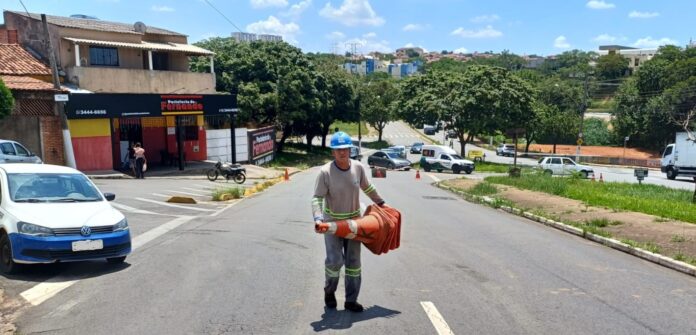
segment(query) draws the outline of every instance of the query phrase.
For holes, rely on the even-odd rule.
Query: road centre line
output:
[[[433,303],[428,301],[420,301],[421,305],[425,311],[431,322],[439,335],[454,335],[454,334],[446,322]]]
[[[201,208],[177,205],[159,201],[143,198],[134,198],[137,200],[156,204],[164,206],[168,206],[168,207],[185,209],[198,211],[205,212],[214,212],[214,210]]]
[[[163,191],[171,192],[177,194],[183,194],[195,196],[207,196],[202,194],[196,193],[188,192],[173,190],[165,190]]]
[[[80,278],[66,281],[61,281],[65,279],[60,276],[56,276],[36,285],[33,287],[20,293],[20,296],[33,306],[36,306],[51,298],[84,278]],[[186,223],[196,217],[190,216],[181,216],[148,231],[133,238],[131,247],[133,252],[147,243],[159,237],[181,225]]]

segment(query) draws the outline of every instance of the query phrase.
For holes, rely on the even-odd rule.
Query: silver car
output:
[[[40,157],[37,156],[23,146],[19,143],[14,141],[0,139],[0,163],[35,163],[39,164],[43,163]]]
[[[587,178],[592,175],[594,175],[593,169],[589,166],[578,164],[570,158],[564,157],[555,157],[542,157],[539,161],[539,167],[546,173],[552,175],[570,175],[574,173],[579,173],[583,178]]]

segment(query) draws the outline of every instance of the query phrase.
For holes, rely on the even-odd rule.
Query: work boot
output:
[[[360,303],[356,302],[345,302],[344,307],[345,309],[350,311],[353,312],[363,312],[364,308],[363,307]]]
[[[326,307],[331,308],[336,308],[337,306],[337,302],[334,293],[325,293],[325,299],[324,297]]]

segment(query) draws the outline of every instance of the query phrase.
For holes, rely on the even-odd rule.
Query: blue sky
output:
[[[345,52],[349,43],[357,42],[361,53],[373,51],[387,52],[403,46],[420,46],[429,51],[454,50],[465,52],[501,51],[507,49],[518,54],[552,55],[571,49],[596,50],[599,44],[617,44],[646,48],[667,44],[686,45],[692,36],[696,38],[696,29],[689,29],[696,5],[694,0],[451,0],[201,0],[22,0],[28,11],[53,15],[88,14],[107,21],[128,22],[142,21],[146,24],[187,34],[191,43],[213,36],[228,36],[238,28],[244,31],[284,35],[285,40],[309,52]],[[2,0],[4,10],[24,10],[19,0]],[[207,2],[221,11],[225,17],[214,10]]]

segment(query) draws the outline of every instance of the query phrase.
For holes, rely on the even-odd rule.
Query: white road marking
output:
[[[165,190],[163,191],[171,192],[177,194],[183,194],[195,196],[199,196],[203,197],[207,195],[205,195],[198,193],[187,192],[174,190]]]
[[[190,216],[182,216],[154,228],[144,233],[139,235],[132,239],[132,249],[133,251],[141,247],[147,243],[159,237],[181,225],[191,220],[196,217]]]
[[[439,335],[454,335],[454,334],[446,322],[433,303],[428,301],[421,301],[421,305],[425,311],[431,322]]]
[[[24,299],[32,305],[36,306],[42,303],[71,286],[83,278],[64,280],[72,277],[65,278],[61,276],[56,276],[36,285],[20,294]],[[189,221],[196,217],[188,216],[181,216],[161,225],[133,238],[131,247],[133,251],[147,243]]]
[[[126,211],[128,212],[140,214],[159,215],[166,215],[164,214],[156,213],[151,211],[143,210],[132,207],[118,203],[114,202],[111,202],[110,204],[120,210]]]
[[[151,195],[152,195],[165,198],[170,198],[171,196],[172,195],[168,195],[157,193],[151,193]]]
[[[436,182],[440,182],[440,179],[434,175],[432,174],[427,174],[428,176]]]
[[[237,204],[241,200],[238,200],[233,203],[226,206],[219,210],[214,213],[213,213],[208,216],[213,216],[213,217],[218,215],[225,211],[227,209]]]
[[[195,189],[197,188],[182,187],[182,189],[185,189],[191,191],[199,191],[197,192],[204,191],[208,191],[212,190],[212,188],[203,186],[199,186],[202,188]]]
[[[160,205],[174,208],[178,208],[192,210],[204,212],[214,212],[214,210],[201,208],[185,206],[178,205],[172,204],[165,202],[159,201],[143,198],[134,198],[137,200],[141,201],[148,202]]]

